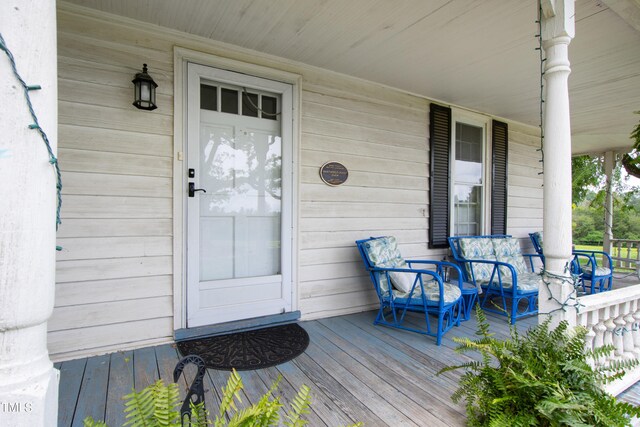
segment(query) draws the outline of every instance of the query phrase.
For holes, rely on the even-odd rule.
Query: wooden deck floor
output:
[[[280,374],[283,378],[280,389],[285,398],[291,397],[301,384],[309,385],[313,391],[312,411],[308,416],[311,426],[339,426],[362,420],[368,426],[461,426],[465,424],[464,409],[450,401],[451,392],[456,388],[459,372],[451,372],[438,377],[436,373],[444,366],[470,359],[453,351],[456,345],[451,338],[457,336],[474,336],[476,323],[474,318],[449,332],[439,348],[433,338],[389,328],[371,325],[375,312],[357,314],[300,323],[310,334],[310,344],[305,353],[290,362],[268,369],[240,372],[245,386],[243,401],[255,402]],[[172,372],[180,356],[172,345],[164,345],[126,352],[62,362],[56,365],[61,371],[58,427],[81,426],[84,418],[89,415],[106,421],[110,427],[120,426],[124,423],[121,397],[133,388],[139,389],[160,378],[172,382]],[[205,383],[207,408],[213,412],[217,409],[220,398],[218,392],[226,382],[228,372],[208,370]],[[504,317],[488,315],[494,332],[499,336],[507,336],[508,324]],[[526,329],[537,322],[537,317],[518,321],[518,329]],[[630,401],[637,397],[637,393],[629,392]]]

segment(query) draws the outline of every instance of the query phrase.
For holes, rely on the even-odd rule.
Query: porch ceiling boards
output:
[[[539,62],[537,48],[536,1],[405,0],[401,1],[341,0],[287,0],[267,1],[245,0],[158,0],[151,2],[140,0],[69,0],[73,3],[288,59],[377,82],[434,99],[536,126],[539,122]],[[576,5],[576,37],[570,47],[571,70],[570,87],[574,153],[595,151],[632,146],[629,134],[638,119],[632,112],[640,109],[640,17],[640,3],[636,0],[577,0]]]

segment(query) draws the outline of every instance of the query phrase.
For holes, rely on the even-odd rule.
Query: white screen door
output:
[[[188,74],[187,107],[188,126],[187,133],[187,327],[214,324],[291,311],[291,187],[292,85],[189,63],[187,67]]]

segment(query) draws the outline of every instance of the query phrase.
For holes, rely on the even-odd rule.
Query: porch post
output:
[[[611,253],[612,247],[613,231],[612,233],[613,217],[613,171],[615,163],[615,154],[611,151],[607,151],[604,156],[604,167],[606,178],[606,193],[604,218],[605,224],[603,240],[603,250],[606,252]],[[603,266],[610,267],[608,264],[608,259],[604,258],[603,261]]]
[[[574,291],[568,269],[568,263],[571,257],[572,247],[571,135],[568,84],[568,77],[571,70],[568,55],[568,47],[575,33],[574,20],[574,0],[541,0],[542,44],[546,59],[544,68],[546,85],[544,120],[544,185],[543,194],[544,200],[543,221],[545,264],[546,262],[545,281],[549,285],[543,285],[540,290],[539,303],[540,322],[549,314],[552,318],[552,326],[556,325],[562,320],[567,320],[571,325],[575,325],[575,308],[571,306],[570,298]]]
[[[47,321],[53,310],[55,271],[56,177],[46,146],[37,129],[30,128],[34,121],[29,111],[23,86],[14,74],[7,50],[12,54],[19,74],[28,86],[38,86],[42,89],[32,88],[29,93],[40,128],[46,132],[55,154],[57,142],[57,81],[56,8],[54,0],[2,0],[0,4],[0,30],[4,43],[0,48],[0,227],[0,425],[4,427],[13,426],[51,426],[57,424],[57,412],[59,372],[54,369],[47,350]]]

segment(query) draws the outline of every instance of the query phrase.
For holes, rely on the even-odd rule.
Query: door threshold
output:
[[[293,312],[264,316],[248,319],[211,325],[207,325],[191,328],[186,328],[175,330],[174,335],[175,342],[190,340],[191,339],[208,337],[252,330],[268,326],[277,326],[295,322],[299,319],[301,315],[300,311],[293,311]]]

